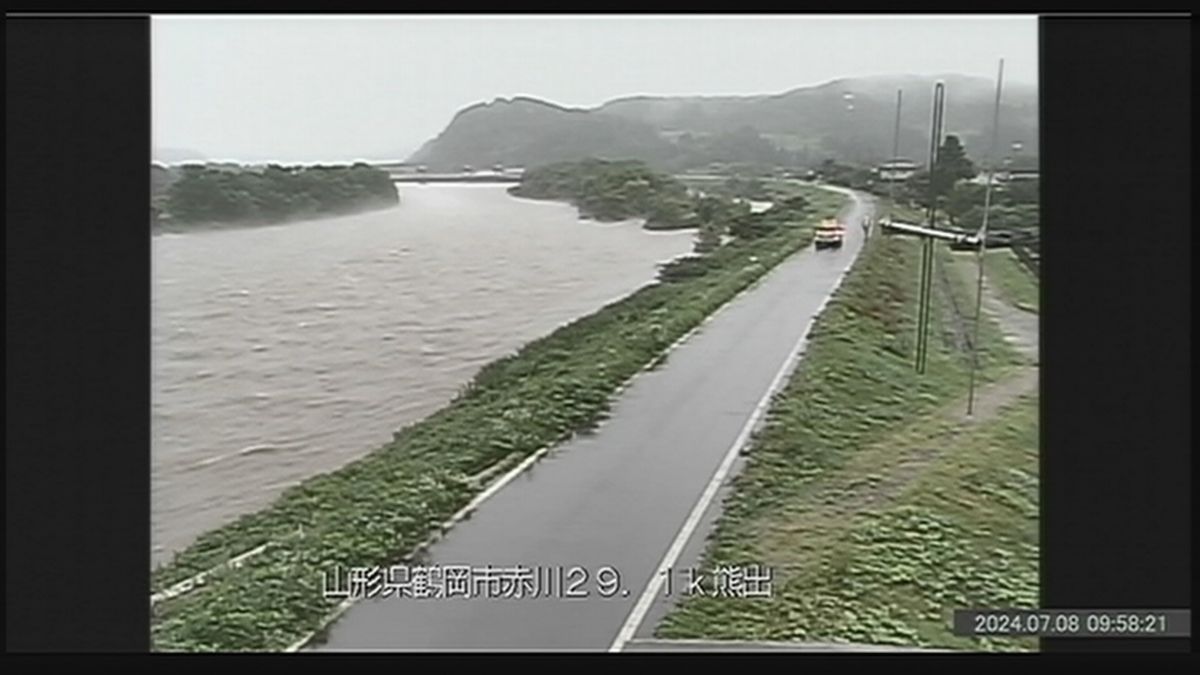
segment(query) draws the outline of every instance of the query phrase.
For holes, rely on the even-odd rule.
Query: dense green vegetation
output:
[[[1018,230],[1038,230],[1040,222],[1037,180],[994,186],[988,222],[990,231]],[[971,231],[979,230],[983,220],[986,185],[962,182],[955,185],[946,195],[944,202],[940,205],[954,226]]]
[[[701,221],[697,213],[701,203],[688,192],[684,184],[670,176],[651,169],[641,161],[610,161],[588,159],[583,161],[558,163],[526,171],[520,184],[509,189],[509,193],[520,197],[568,201],[577,207],[583,217],[604,221],[614,221],[632,218],[646,218],[646,229],[671,229],[697,227]]]
[[[966,155],[966,149],[957,136],[949,135],[945,140],[939,152],[939,159],[932,172],[920,171],[899,186],[896,192],[897,201],[905,206],[924,211],[931,203],[936,205],[940,224],[971,232],[979,231],[983,223],[987,185],[970,180],[978,176],[978,168]],[[993,183],[987,228],[994,233],[1019,233],[1025,246],[1037,251],[1040,226],[1040,194],[1039,181],[1035,179]],[[854,186],[883,194],[889,190],[885,183],[874,186],[868,184]],[[1024,158],[1021,163],[1035,166],[1037,162]]]
[[[458,112],[445,130],[410,157],[410,161],[427,165],[431,171],[455,171],[464,165],[479,166],[505,165],[531,167],[592,157],[615,159],[635,158],[650,161],[663,160],[673,154],[673,145],[661,137],[651,126],[616,116],[597,114],[526,97],[516,97],[472,105]]]
[[[988,250],[983,258],[987,277],[991,280],[1002,298],[1014,306],[1035,312],[1039,312],[1040,296],[1038,280],[1030,272],[1017,258],[1010,249]]]
[[[760,177],[754,176],[746,177],[735,175],[725,182],[724,188],[730,196],[737,198],[760,201],[770,200],[772,196],[765,183]]]
[[[920,247],[908,237],[874,237],[814,327],[806,356],[769,411],[765,427],[756,434],[700,567],[704,571],[759,563],[773,568],[773,598],[686,596],[656,629],[659,638],[833,641],[995,649],[1027,649],[1029,642],[959,638],[949,634],[949,612],[953,607],[1037,606],[1037,405],[1026,401],[978,427],[964,428],[961,417],[970,361],[951,341],[932,340],[929,370],[920,377],[911,364]],[[992,322],[981,325],[982,382],[995,382],[1020,362]],[[935,291],[934,326],[951,320],[952,302]],[[970,295],[963,284],[955,283],[953,291],[960,300]]]
[[[609,161],[589,159],[579,162],[567,162],[550,165],[526,172],[520,184],[509,189],[511,194],[522,197],[568,201],[578,207],[582,216],[604,221],[644,218],[646,229],[697,228],[695,252],[702,254],[718,249],[725,235],[749,239],[763,236],[778,226],[800,222],[811,204],[802,196],[781,199],[770,209],[754,214],[744,196],[746,190],[763,197],[776,197],[761,180],[736,178],[692,191],[678,179],[657,171],[638,161]]]
[[[769,189],[767,181],[769,174],[761,175],[747,171],[734,171],[732,176],[720,181],[709,180],[695,181],[690,181],[684,176],[684,183],[694,183],[698,188],[710,194],[733,199],[760,201],[771,201],[774,197],[773,192]]]
[[[1006,199],[1002,190],[993,195],[997,201],[992,205],[988,220],[989,231],[1018,230],[1038,231],[1040,227],[1040,215],[1039,206],[1036,202],[1028,203],[1017,203]],[[957,220],[958,225],[970,231],[977,230],[982,224],[984,211],[981,197],[978,203],[973,203]]]
[[[858,190],[872,190],[875,186],[874,176],[870,168],[840,163],[827,158],[820,166],[817,172],[819,178],[828,183]]]
[[[656,360],[674,342],[788,256],[810,243],[812,222],[836,213],[844,200],[841,196],[815,190],[807,194],[804,227],[780,226],[789,220],[779,218],[756,238],[736,238],[707,253],[665,266],[660,280],[483,368],[450,405],[397,433],[393,442],[330,474],[314,477],[286,491],[272,506],[206,534],[152,574],[152,590],[158,591],[266,543],[266,552],[248,559],[242,567],[216,573],[194,591],[153,606],[152,646],[159,651],[279,650],[315,630],[337,603],[322,596],[322,580],[336,566],[388,565],[400,562],[480,489],[471,477],[498,462],[524,456],[590,428],[604,418],[612,395],[632,375]]]
[[[223,169],[197,165],[185,165],[170,183],[155,170],[155,184],[164,192],[155,202],[160,222],[185,225],[219,223],[268,223],[294,219],[324,216],[390,206],[399,202],[399,196],[387,172],[359,163],[352,166],[287,167],[272,165],[260,171],[247,168]]]
[[[800,160],[796,154],[780,148],[761,134],[753,126],[744,125],[709,133],[684,133],[675,139],[675,153],[662,164],[666,168],[675,170],[705,166],[714,162],[743,165],[749,167],[764,167],[798,165]]]
[[[939,210],[953,218],[967,208],[976,203],[982,207],[984,194],[976,190],[979,186],[962,182],[976,177],[977,167],[966,157],[966,150],[957,136],[949,135],[944,140],[938,152],[938,159],[931,172],[926,169],[919,171],[905,182],[900,192],[903,197],[924,210],[934,203]]]

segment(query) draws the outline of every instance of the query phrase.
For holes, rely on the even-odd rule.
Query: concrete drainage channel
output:
[[[225,571],[237,569],[247,560],[264,552],[269,548],[280,542],[268,542],[236,556],[205,571],[175,584],[167,589],[151,595],[150,601],[151,607],[159,603],[185,594],[203,585],[209,576]],[[300,530],[291,537],[302,536],[304,531]]]

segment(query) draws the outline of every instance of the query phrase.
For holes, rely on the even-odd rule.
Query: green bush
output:
[[[661,357],[666,348],[784,259],[811,242],[811,228],[784,228],[754,241],[734,241],[711,252],[700,261],[667,267],[679,271],[691,264],[705,268],[704,274],[678,274],[667,283],[653,283],[482,368],[454,401],[436,413],[397,432],[393,442],[332,473],[314,477],[290,489],[266,509],[208,533],[152,574],[152,590],[160,590],[268,542],[267,552],[250,559],[242,568],[217,573],[204,587],[156,606],[151,620],[155,650],[278,650],[316,629],[333,605],[319,594],[321,580],[333,563],[361,566],[396,564],[479,491],[469,478],[504,458],[526,455],[596,426],[608,412],[611,395],[632,376]]]

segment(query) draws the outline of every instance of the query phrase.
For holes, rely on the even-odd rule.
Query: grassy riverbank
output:
[[[970,362],[946,326],[954,325],[953,303],[971,296],[958,275],[949,275],[949,286],[935,285],[928,371],[919,377],[912,368],[912,347],[920,247],[912,238],[875,236],[813,329],[807,355],[769,412],[766,426],[756,435],[701,564],[702,571],[758,563],[774,568],[773,598],[685,597],[657,628],[657,637],[675,638],[852,642],[970,648],[1029,648],[1029,642],[972,640],[949,635],[949,612],[953,607],[1037,606],[1037,400],[1002,401],[1019,360],[991,321],[981,326],[982,379],[1000,411],[971,425],[962,420]],[[941,251],[941,264],[949,264],[949,253]]]
[[[1011,249],[998,249],[985,252],[984,261],[985,275],[992,280],[1000,295],[1012,305],[1029,311],[1038,312],[1040,294],[1037,280],[1021,263]]]
[[[153,591],[161,590],[261,545],[268,547],[236,569],[214,574],[203,587],[153,607],[152,632],[154,650],[279,650],[317,628],[337,602],[322,597],[323,575],[337,566],[381,566],[399,562],[482,488],[472,477],[499,462],[527,456],[602,421],[613,393],[642,368],[654,362],[675,341],[781,261],[811,241],[811,224],[838,211],[845,198],[812,188],[808,196],[811,209],[803,227],[781,226],[756,239],[737,239],[710,252],[684,274],[672,275],[557,331],[482,369],[451,404],[429,417],[398,432],[391,443],[333,473],[314,477],[286,491],[272,506],[206,534],[152,575]]]

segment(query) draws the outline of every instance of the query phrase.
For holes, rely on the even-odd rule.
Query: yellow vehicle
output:
[[[814,245],[816,249],[834,248],[835,249],[841,248],[845,234],[845,230],[844,225],[834,219],[826,219],[815,228]]]

